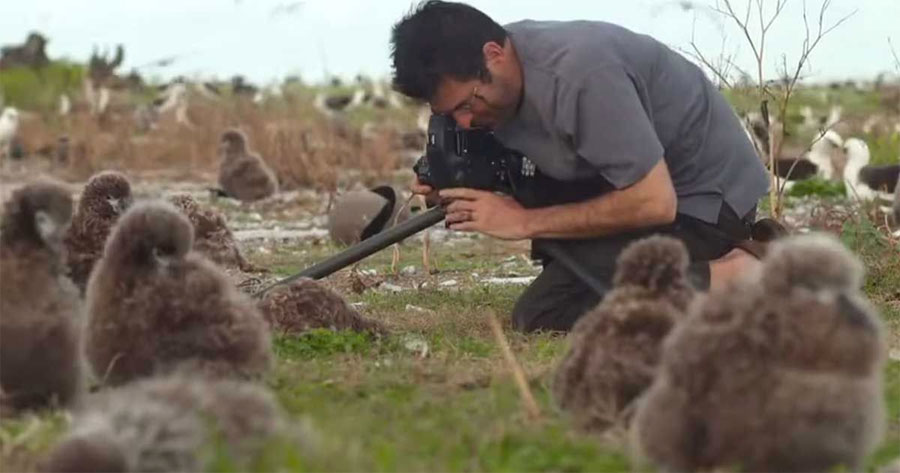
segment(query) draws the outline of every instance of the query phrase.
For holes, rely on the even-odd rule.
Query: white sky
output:
[[[388,40],[391,26],[414,4],[409,0],[117,0],[0,0],[0,44],[20,43],[30,30],[39,30],[49,37],[48,54],[53,58],[62,56],[85,61],[94,45],[113,51],[115,43],[123,43],[127,51],[123,72],[175,54],[181,58],[166,68],[145,67],[140,71],[151,76],[168,77],[182,75],[226,78],[239,73],[256,82],[266,82],[295,73],[310,82],[323,80],[326,71],[349,78],[358,73],[387,77],[390,72]],[[722,49],[722,30],[727,34],[727,51],[738,51],[738,63],[746,69],[754,68],[749,48],[736,28],[710,11],[684,11],[679,0],[473,0],[469,2],[502,24],[522,19],[585,19],[610,21],[652,36],[672,46],[688,48],[693,24],[696,20],[696,40],[705,54],[717,56]],[[900,50],[900,0],[834,0],[828,17],[833,21],[856,9],[857,13],[823,41],[812,57],[811,80],[871,78],[880,72],[894,70],[887,39],[891,35],[896,49]],[[774,52],[787,52],[789,61],[796,61],[796,51],[804,33],[800,13],[804,0],[788,0],[788,6],[772,28],[768,48]],[[822,0],[806,0],[810,9],[817,9]],[[772,73],[778,58],[773,55],[767,63]],[[748,0],[733,0],[741,6]],[[707,5],[713,0],[696,0]]]

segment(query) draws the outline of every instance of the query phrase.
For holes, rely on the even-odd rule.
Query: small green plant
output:
[[[326,329],[314,329],[299,335],[293,336],[284,335],[276,337],[274,341],[274,351],[279,358],[290,359],[308,359],[337,354],[363,354],[369,352],[373,345],[373,337],[366,333],[360,333],[349,331],[334,331]]]
[[[787,194],[792,197],[814,196],[823,197],[842,197],[846,195],[845,183],[841,182],[831,181],[819,178],[813,178],[796,182]]]

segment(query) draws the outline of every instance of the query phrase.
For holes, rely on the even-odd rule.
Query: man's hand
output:
[[[423,184],[422,185],[416,176],[410,188],[412,193],[421,195],[426,196],[433,191],[433,187]]]
[[[410,187],[410,191],[414,194],[422,195],[423,196],[428,207],[436,206],[439,202],[439,198],[437,192],[430,186],[420,183],[418,176],[415,176],[413,182]]]
[[[497,195],[491,192],[464,188],[439,190],[440,198],[453,200],[447,207],[446,221],[450,224],[450,229],[465,231],[478,231],[501,239],[514,240],[529,238],[526,227],[527,219],[527,210],[511,197]]]

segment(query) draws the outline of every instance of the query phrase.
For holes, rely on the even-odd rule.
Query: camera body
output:
[[[510,191],[509,171],[522,156],[503,146],[490,131],[482,129],[460,129],[452,116],[433,114],[429,120],[425,153],[413,167],[420,183],[439,189],[463,187],[504,192]]]

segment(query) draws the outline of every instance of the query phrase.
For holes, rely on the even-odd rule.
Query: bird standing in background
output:
[[[228,196],[246,202],[256,201],[274,195],[278,190],[278,184],[276,176],[261,158],[256,154],[251,153],[246,135],[238,129],[232,129],[223,133],[220,142],[219,154],[221,159],[220,164],[218,181],[220,186]]]

